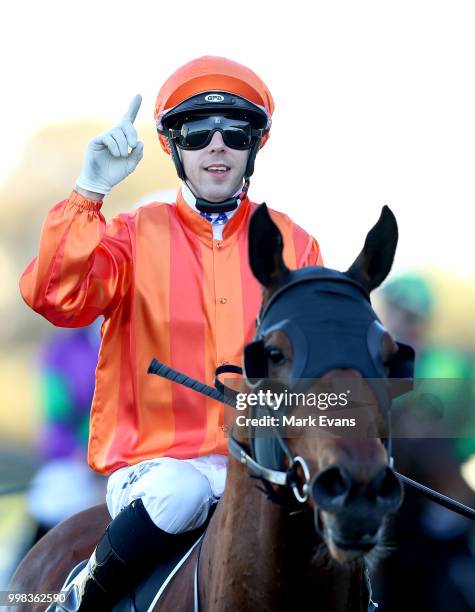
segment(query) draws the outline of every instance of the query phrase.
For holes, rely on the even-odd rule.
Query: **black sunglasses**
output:
[[[242,150],[249,149],[253,142],[253,138],[264,136],[264,130],[252,128],[251,124],[247,121],[221,116],[211,116],[192,121],[186,121],[182,124],[180,129],[168,129],[169,137],[176,140],[177,144],[181,149],[190,150],[198,150],[204,148],[210,143],[214,133],[217,131],[221,132],[224,144],[230,148]]]

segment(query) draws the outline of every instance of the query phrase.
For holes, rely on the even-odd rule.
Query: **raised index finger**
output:
[[[135,120],[142,102],[142,96],[138,93],[132,100],[127,111],[124,116],[123,119],[131,121],[133,123]]]

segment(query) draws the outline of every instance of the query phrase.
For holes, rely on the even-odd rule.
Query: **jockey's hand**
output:
[[[120,122],[110,130],[93,138],[88,145],[81,173],[76,183],[80,189],[99,194],[109,194],[112,188],[134,171],[143,156],[143,142],[137,140],[137,133],[133,124],[135,120],[141,104],[142,99],[141,95],[135,95],[126,113]]]

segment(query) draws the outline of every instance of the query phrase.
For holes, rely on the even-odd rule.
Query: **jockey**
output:
[[[247,242],[249,219],[256,207],[247,194],[257,152],[268,140],[274,106],[272,96],[263,81],[247,67],[221,57],[205,56],[180,67],[163,85],[156,100],[155,119],[160,142],[175,164],[181,185],[174,205],[154,202],[106,222],[101,211],[103,199],[117,183],[134,171],[144,152],[133,124],[142,99],[137,95],[119,125],[89,142],[80,178],[69,197],[52,208],[43,226],[38,256],[28,266],[19,282],[25,302],[55,325],[72,328],[89,324],[102,314],[104,321],[91,415],[88,460],[93,470],[108,476],[106,501],[112,520],[86,567],[70,586],[65,607],[56,610],[108,610],[165,556],[179,535],[202,526],[224,490],[228,450],[224,433],[223,408],[218,402],[146,372],[153,357],[211,385],[216,366],[226,363],[240,364],[243,346],[253,338],[255,320],[261,301],[261,290],[248,265]],[[322,264],[318,243],[284,213],[269,211],[284,237],[284,258],[289,268]]]

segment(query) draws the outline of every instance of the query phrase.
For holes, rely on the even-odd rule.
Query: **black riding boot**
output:
[[[123,509],[109,525],[89,561],[86,577],[77,584],[73,581],[71,585],[66,587],[66,602],[59,604],[54,604],[48,608],[46,612],[106,612],[111,610],[125,595],[139,584],[157,564],[179,545],[185,545],[186,541],[192,541],[194,532],[187,532],[179,534],[170,534],[157,527],[150,518],[141,500],[134,500],[130,505]]]

